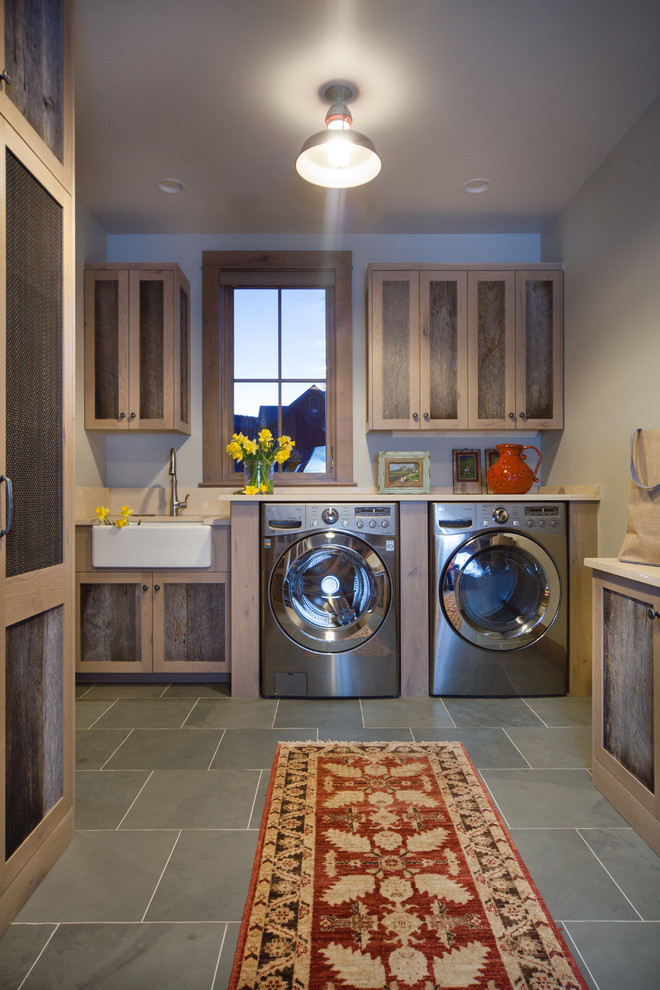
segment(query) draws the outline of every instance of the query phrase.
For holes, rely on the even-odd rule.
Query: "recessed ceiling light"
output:
[[[491,184],[491,180],[481,177],[466,181],[463,185],[464,191],[471,194],[478,194],[486,192],[489,188]]]
[[[157,189],[164,193],[171,194],[177,194],[183,191],[184,185],[180,180],[173,178],[166,178],[157,181],[155,184]]]

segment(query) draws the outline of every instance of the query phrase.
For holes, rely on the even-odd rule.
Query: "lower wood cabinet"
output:
[[[659,855],[660,847],[660,572],[656,586],[648,583],[648,573],[660,568],[642,568],[645,580],[634,580],[634,566],[610,562],[619,571],[629,570],[630,575],[608,573],[597,568],[609,566],[607,560],[592,559],[586,562],[594,568],[593,775],[595,785]]]
[[[76,578],[77,620],[76,669],[77,674],[209,674],[228,673],[230,669],[229,625],[228,528],[214,528],[212,569],[146,571],[131,569],[100,570],[91,568],[89,527],[77,527],[78,568]]]

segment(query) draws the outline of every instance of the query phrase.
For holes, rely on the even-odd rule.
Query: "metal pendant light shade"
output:
[[[347,84],[332,84],[325,89],[324,96],[331,104],[326,116],[326,130],[316,133],[306,140],[296,161],[296,169],[305,180],[313,184],[329,188],[349,188],[364,184],[377,176],[381,168],[381,161],[371,140],[364,135],[352,130],[352,118],[347,102],[355,97],[355,90]]]

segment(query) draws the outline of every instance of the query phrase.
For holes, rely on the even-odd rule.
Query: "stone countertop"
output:
[[[186,516],[182,515],[175,517],[167,515],[163,516],[157,515],[143,515],[141,516],[133,514],[131,517],[131,527],[135,526],[138,522],[151,523],[194,523],[212,526],[218,526],[229,525],[230,521],[229,512],[214,516],[204,516],[191,514]],[[92,518],[78,518],[75,522],[75,526],[90,526],[99,524],[98,518],[95,516]]]
[[[217,496],[220,501],[238,502],[253,501],[278,502],[357,502],[361,501],[402,502],[454,502],[461,503],[490,502],[495,503],[519,501],[524,502],[537,501],[600,502],[600,486],[550,487],[536,487],[522,495],[498,494],[454,494],[452,488],[435,488],[428,492],[400,493],[395,490],[380,492],[374,488],[363,488],[343,486],[311,487],[278,487],[276,482],[274,493],[248,496],[229,493]]]
[[[593,570],[628,579],[660,590],[660,566],[621,561],[617,558],[585,558],[584,564]]]

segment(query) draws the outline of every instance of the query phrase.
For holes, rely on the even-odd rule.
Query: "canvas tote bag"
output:
[[[627,506],[626,533],[618,558],[622,561],[660,566],[660,429],[643,430],[638,428],[632,435],[630,466],[631,480]]]

